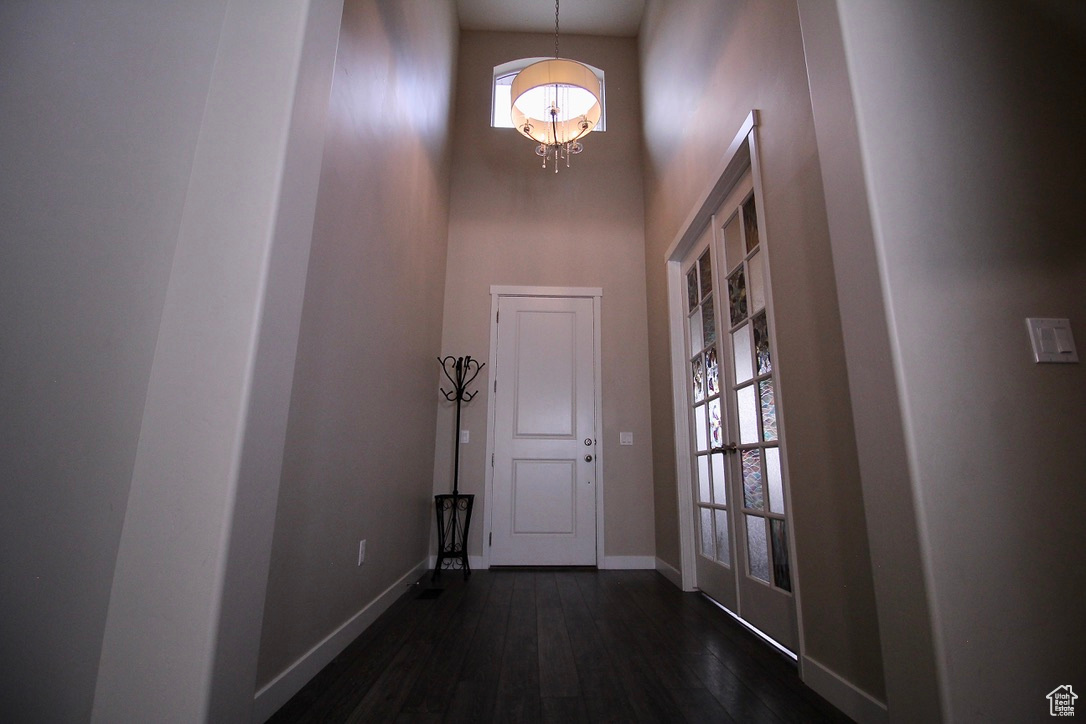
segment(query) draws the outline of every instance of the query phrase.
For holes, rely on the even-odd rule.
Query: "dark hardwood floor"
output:
[[[593,722],[849,722],[848,718],[799,681],[794,663],[765,644],[699,594],[684,593],[654,571],[520,570],[476,571],[466,583],[457,572],[447,572],[431,587],[428,577],[407,592],[269,721],[276,722]]]

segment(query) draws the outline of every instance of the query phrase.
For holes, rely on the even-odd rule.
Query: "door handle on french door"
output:
[[[714,447],[710,448],[710,453],[721,453],[725,454],[738,451],[735,443],[730,443],[724,446],[718,447]]]
[[[586,455],[584,459],[587,462],[592,462],[593,458],[594,457],[590,454],[588,455]]]

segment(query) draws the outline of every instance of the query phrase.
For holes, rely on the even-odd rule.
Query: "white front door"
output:
[[[493,491],[490,565],[596,565],[596,453],[594,300],[587,297],[502,297],[498,301],[493,403],[495,407]]]

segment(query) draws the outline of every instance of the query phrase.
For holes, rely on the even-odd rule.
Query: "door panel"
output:
[[[490,561],[491,565],[594,565],[596,561],[594,313],[592,299],[557,297],[500,297],[498,305],[496,369],[492,534]]]

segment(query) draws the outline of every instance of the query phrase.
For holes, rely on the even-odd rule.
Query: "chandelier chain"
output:
[[[557,60],[559,56],[559,0],[555,0],[555,44],[554,56]]]

